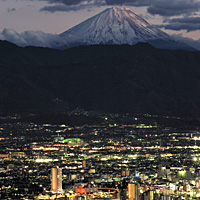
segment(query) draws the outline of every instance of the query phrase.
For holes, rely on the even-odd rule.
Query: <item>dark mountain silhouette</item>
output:
[[[122,45],[123,46],[109,45],[83,46],[70,49],[64,51],[45,48],[27,47],[23,48],[1,40],[0,45],[0,112],[35,111],[40,112],[53,110],[58,108],[62,109],[66,103],[72,106],[95,110],[103,110],[111,112],[148,113],[184,115],[196,116],[200,116],[200,52],[189,52],[181,50],[174,51],[157,49],[146,43],[139,43],[134,46]]]

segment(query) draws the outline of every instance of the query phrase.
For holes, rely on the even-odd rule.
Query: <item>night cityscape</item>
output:
[[[151,115],[147,114],[131,116],[131,115],[96,113],[76,110],[70,115],[86,117],[91,116],[98,121],[80,125],[54,124],[40,124],[24,122],[21,115],[1,116],[0,163],[1,184],[0,186],[0,199],[70,199],[68,200],[105,199],[107,200],[116,199],[122,200],[145,199],[151,200],[156,199],[198,199],[200,195],[200,169],[199,165],[200,159],[200,128],[198,125],[199,119],[196,120],[196,125],[192,119],[186,121],[178,117],[163,116]]]
[[[0,200],[200,200],[200,12],[200,0],[11,0],[0,0]]]

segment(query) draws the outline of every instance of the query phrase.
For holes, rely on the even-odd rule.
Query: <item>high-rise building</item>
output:
[[[57,193],[61,193],[62,191],[62,169],[58,167],[54,168],[52,168],[51,171],[51,191]]]
[[[131,200],[138,200],[139,198],[138,188],[138,184],[136,183],[129,183],[128,186],[128,199]]]
[[[84,160],[82,162],[82,167],[85,168],[87,167],[87,162],[88,161]]]
[[[126,171],[124,169],[121,174],[122,177],[125,177],[126,175]]]
[[[126,169],[127,170],[122,170],[121,176],[124,177],[125,176],[129,176],[130,175],[130,171]]]
[[[154,198],[154,191],[150,190],[149,192],[148,190],[148,200],[153,200]]]

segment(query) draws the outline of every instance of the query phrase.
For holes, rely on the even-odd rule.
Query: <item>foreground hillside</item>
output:
[[[147,44],[138,44],[134,46],[105,46],[101,45],[97,46],[79,47],[70,49],[63,51],[51,49],[30,47],[22,48],[7,42],[1,42],[0,43],[0,112],[21,111],[48,111],[58,107],[62,104],[61,109],[66,105],[81,107],[88,109],[101,110],[112,112],[133,112],[141,113],[145,112],[162,114],[189,115],[195,116],[200,114],[200,52],[174,51],[157,49]]]

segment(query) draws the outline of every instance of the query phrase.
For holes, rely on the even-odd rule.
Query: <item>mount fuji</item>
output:
[[[149,43],[155,47],[159,48],[168,49],[176,49],[195,50],[183,43],[176,41],[164,32],[153,26],[148,22],[128,8],[115,8],[109,8],[66,31],[59,35],[62,39],[68,43],[70,47],[73,47],[83,45],[87,46],[90,45],[104,44],[105,45],[111,44],[120,45],[124,44],[133,45],[139,42],[145,42]]]

